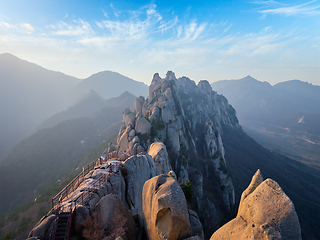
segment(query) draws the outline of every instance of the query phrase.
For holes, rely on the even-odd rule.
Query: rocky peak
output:
[[[207,94],[210,95],[213,93],[212,88],[208,81],[206,80],[202,80],[198,83],[197,87],[198,85],[198,88]]]
[[[190,181],[193,187],[193,196],[192,203],[193,207],[203,219],[208,236],[219,227],[219,223],[231,217],[233,206],[235,202],[233,185],[227,169],[227,164],[224,157],[224,149],[221,136],[222,132],[222,125],[227,125],[236,128],[240,128],[234,109],[230,106],[225,98],[213,91],[208,81],[202,80],[198,84],[186,77],[176,78],[173,72],[168,71],[165,78],[161,78],[159,74],[155,74],[149,87],[149,94],[146,100],[142,96],[135,100],[133,113],[125,109],[122,119],[122,124],[118,139],[118,150],[132,153],[142,148],[148,150],[153,142],[161,142],[165,144],[168,154],[171,168],[182,182]],[[208,208],[212,209],[210,213],[203,209]],[[169,167],[162,166],[160,172]],[[214,220],[215,224],[208,224]],[[217,210],[218,205],[223,207]]]
[[[171,81],[172,80],[176,80],[175,74],[171,71],[168,71],[166,74],[166,75],[165,79]]]

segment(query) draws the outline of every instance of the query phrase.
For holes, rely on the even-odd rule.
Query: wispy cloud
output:
[[[0,28],[3,29],[17,29],[17,26],[13,24],[11,24],[7,22],[0,22]]]
[[[121,11],[117,10],[113,4],[112,2],[110,5],[110,6],[112,9],[115,16],[116,17],[118,18],[121,13]]]
[[[184,29],[185,37],[186,39],[195,40],[199,37],[205,28],[207,24],[205,23],[197,24],[197,23],[194,19],[190,24],[186,25]]]
[[[36,30],[34,28],[31,24],[27,23],[22,23],[21,26],[26,30],[32,32]]]
[[[310,1],[302,4],[296,5],[291,5],[278,2],[272,0],[270,1],[256,1],[252,3],[256,4],[261,5],[261,8],[257,11],[263,14],[263,16],[265,16],[269,14],[275,14],[288,16],[299,15],[320,15],[320,4],[317,4],[317,0]]]
[[[0,29],[5,30],[14,31],[22,33],[28,33],[35,32],[35,28],[29,23],[12,24],[7,22],[0,22]]]
[[[103,9],[102,9],[104,17],[108,18],[108,13]]]
[[[87,35],[91,33],[93,33],[93,31],[90,24],[87,22],[80,19],[78,20],[73,20],[73,22],[71,23],[69,23],[62,21],[55,25],[49,25],[48,28],[51,29],[53,35],[66,36],[74,36]]]
[[[162,24],[161,22],[159,27],[158,25],[158,29],[161,30],[162,34],[163,33],[168,30],[174,28],[174,26],[176,26],[178,22],[178,18],[177,15],[174,19],[167,21],[163,21]]]

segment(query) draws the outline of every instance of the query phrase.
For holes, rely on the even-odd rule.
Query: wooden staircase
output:
[[[70,209],[70,211],[66,212],[59,212],[57,215],[56,223],[54,229],[51,239],[52,240],[68,240],[70,232],[74,209]]]

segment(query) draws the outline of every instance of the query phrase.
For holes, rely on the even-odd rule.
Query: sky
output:
[[[174,0],[168,1],[117,1],[49,0],[0,0],[0,53],[10,53],[20,58],[37,64],[48,69],[62,72],[83,79],[95,73],[106,70],[114,71],[150,85],[153,74],[158,72],[162,78],[168,70],[174,71],[177,77],[186,76],[196,81],[205,79],[211,82],[226,79],[239,79],[249,75],[261,81],[267,81],[273,84],[284,81],[297,79],[320,85],[320,0],[275,1],[271,0],[203,1]]]

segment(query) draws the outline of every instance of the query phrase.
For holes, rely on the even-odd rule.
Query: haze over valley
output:
[[[319,32],[320,0],[264,1],[191,1],[187,0],[165,1],[110,1],[58,0],[54,1],[24,0],[9,0],[0,3],[0,240],[52,240],[56,239],[85,240],[156,240],[161,239],[184,240],[292,239],[297,240],[320,239],[320,37]]]

